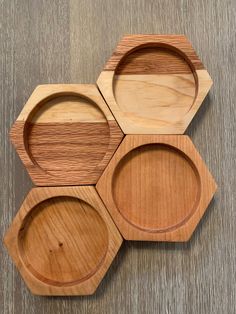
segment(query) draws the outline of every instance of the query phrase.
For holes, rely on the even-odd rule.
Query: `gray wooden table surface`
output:
[[[191,1],[177,0],[130,0],[126,1],[104,0],[65,1],[61,0],[0,0],[0,109],[1,117],[0,220],[0,313],[141,313],[236,313],[236,209],[235,205],[236,187],[236,156],[235,141],[236,123],[235,119],[236,79],[235,59],[236,55],[236,1],[208,0]],[[9,128],[18,115],[27,99],[37,84],[49,83],[94,83],[110,54],[123,33],[183,33],[188,36],[214,81],[214,86],[186,133],[190,135],[216,180],[219,187],[215,197],[189,243],[180,244],[125,242],[95,295],[88,297],[41,297],[31,295],[18,273],[2,244],[2,238],[27,193],[33,185],[8,139]]]

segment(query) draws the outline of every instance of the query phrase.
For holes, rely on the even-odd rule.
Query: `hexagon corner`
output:
[[[15,147],[17,152],[33,181],[37,186],[52,186],[90,184],[95,184],[124,136],[120,128],[98,90],[96,86],[91,84],[50,84],[48,85],[39,85],[33,92],[10,131],[11,140]]]
[[[114,155],[97,184],[96,188],[122,235],[126,240],[159,241],[177,242],[188,241],[208,206],[216,190],[216,184],[213,178],[189,137],[184,135],[127,135]]]
[[[121,245],[123,240],[120,234],[101,200],[93,186],[82,186],[78,187],[51,187],[35,188],[30,191],[8,230],[4,238],[5,245],[26,284],[33,294],[40,295],[89,295],[94,293],[109,268]]]
[[[125,134],[183,134],[201,105],[212,84],[212,80],[197,55],[188,39],[183,35],[125,35],[118,44],[113,54],[106,64],[97,81],[98,87],[124,133]]]

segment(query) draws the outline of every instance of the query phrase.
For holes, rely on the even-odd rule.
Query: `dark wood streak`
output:
[[[87,122],[67,123],[26,123],[26,129],[24,135],[22,135],[22,130],[25,124],[24,121],[16,121],[11,131],[11,138],[23,162],[36,185],[70,185],[95,184],[115,151],[123,138],[123,134],[117,124],[114,120],[106,122],[89,123]]]
[[[115,71],[117,75],[128,74],[182,74],[191,74],[192,72],[191,68],[181,55],[175,52],[165,48],[156,48],[143,48],[135,51],[127,55],[120,63]]]
[[[109,143],[110,137],[108,124],[106,122],[96,123],[79,122],[77,123],[41,123],[31,124],[28,131],[28,135],[27,139],[29,151],[35,162],[44,170],[55,176],[66,175],[66,171],[84,172],[95,168],[103,158],[106,153]]]
[[[170,51],[170,53],[176,52],[181,53],[183,57],[191,62],[195,70],[204,69],[203,65],[189,42],[184,36],[178,35],[177,37],[173,35],[166,36],[158,35],[155,36],[151,35],[136,35],[135,37],[127,35],[121,39],[111,57],[106,64],[104,70],[115,71],[118,65],[126,54],[136,50],[139,51],[141,48],[148,47],[150,48],[157,47],[163,48]]]

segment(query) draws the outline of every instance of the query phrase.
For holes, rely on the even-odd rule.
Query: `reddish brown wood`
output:
[[[133,75],[138,74],[181,74],[192,73],[191,67],[187,64],[185,60],[181,55],[176,52],[164,47],[160,48],[152,47],[144,47],[134,51],[128,54],[118,65],[115,70],[116,75],[133,74]]]
[[[126,54],[131,52],[139,47],[151,47],[153,46],[165,48],[169,48],[173,51],[176,51],[184,56],[190,60],[194,67],[194,68],[199,70],[204,69],[204,67],[190,43],[184,35],[168,35],[138,34],[133,35],[125,35],[117,46],[112,56],[106,64],[104,70],[113,71],[117,68],[117,65]]]
[[[30,191],[4,238],[7,248],[22,276],[32,293],[42,295],[85,295],[94,293],[120,247],[122,239],[115,225],[106,210],[94,187],[88,186],[84,187],[52,187],[36,188]]]
[[[192,234],[208,205],[216,190],[215,182],[188,136],[166,135],[127,135],[123,141],[96,185],[98,191],[124,238],[128,240],[173,241],[187,241]]]

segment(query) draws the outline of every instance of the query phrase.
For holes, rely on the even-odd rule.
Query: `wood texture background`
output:
[[[0,247],[0,312],[5,313],[134,313],[215,313],[236,313],[236,230],[235,191],[236,181],[235,164],[236,154],[235,141],[236,123],[235,119],[236,79],[235,63],[236,45],[235,39],[236,19],[236,0],[201,0],[197,1],[185,0],[150,1],[146,0],[129,1],[103,0],[66,1],[60,0],[0,0],[0,69],[1,151],[0,234],[1,238],[15,215],[31,185],[29,178],[8,139],[8,130],[18,115],[23,105],[37,84],[52,83],[90,83],[95,82],[106,61],[111,54],[116,44],[124,33],[183,33],[188,36],[214,81],[214,86],[202,107],[186,133],[190,135],[216,180],[218,184],[218,191],[207,212],[190,242],[186,244],[174,244],[129,242],[125,243],[95,295],[90,297],[33,297],[26,287],[1,242]]]

